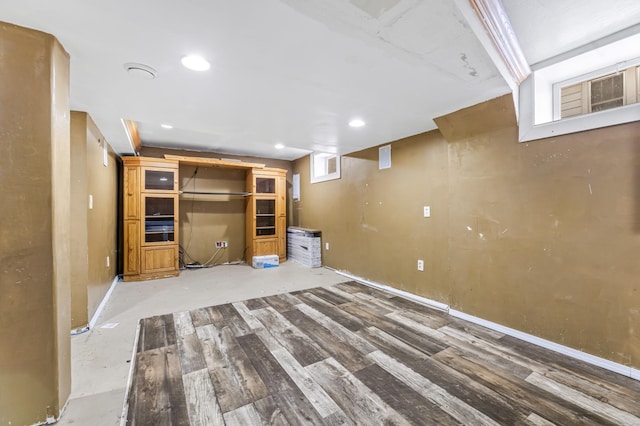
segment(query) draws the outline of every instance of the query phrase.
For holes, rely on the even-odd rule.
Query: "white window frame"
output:
[[[331,180],[340,179],[341,175],[341,166],[340,168],[341,159],[340,155],[321,152],[314,152],[310,154],[310,181],[312,184]],[[332,173],[328,173],[328,161],[332,158],[336,158],[336,171]]]
[[[611,36],[531,67],[534,72],[521,84],[519,94],[519,141],[524,142],[636,121],[640,121],[640,103],[625,105],[619,107],[554,121],[554,85],[559,81],[568,81],[574,78],[578,79],[592,74],[597,75],[604,69],[624,69],[632,66],[640,57],[638,53],[628,53],[634,50],[619,46],[640,45],[639,25]],[[578,77],[576,72],[572,75],[559,75],[554,81],[554,71],[566,64],[576,64],[581,61],[596,64]],[[605,52],[610,47],[618,47],[615,53]],[[595,57],[607,62],[598,64]]]
[[[580,83],[589,82],[613,73],[621,72],[629,68],[638,67],[640,64],[640,58],[636,58],[631,60],[608,66],[592,72],[571,78],[560,82],[554,83],[552,87],[553,93],[553,121],[561,120],[561,89],[565,87]],[[624,97],[626,100],[626,86],[627,82],[625,80],[625,86]],[[637,69],[634,77],[637,79]]]

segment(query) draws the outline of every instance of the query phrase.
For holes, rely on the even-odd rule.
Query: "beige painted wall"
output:
[[[89,210],[87,215],[88,243],[88,268],[87,301],[88,319],[92,318],[117,275],[117,242],[118,232],[117,221],[118,173],[117,156],[94,123],[90,116],[87,116],[87,151],[88,191],[93,197],[93,209]],[[107,166],[103,165],[105,143],[107,148]],[[110,258],[107,266],[107,257]]]
[[[235,196],[201,196],[183,195],[180,200],[180,215],[179,236],[180,244],[194,260],[202,264],[208,260],[216,253],[215,241],[226,241],[230,244],[227,249],[221,250],[214,259],[213,263],[235,262],[245,258],[245,198]],[[229,191],[240,192],[245,191],[245,171],[208,167],[199,167],[197,174],[193,177],[196,168],[191,166],[180,166],[180,189],[187,191]],[[211,153],[143,147],[140,152],[143,157],[162,157],[166,154],[213,158],[231,158],[249,162],[265,164],[269,167],[283,168],[289,171],[288,176],[290,181],[292,165],[289,161]],[[184,259],[189,264],[191,259]]]
[[[71,230],[70,234],[71,242],[71,256],[74,260],[71,264],[71,279],[70,283],[71,301],[71,328],[75,329],[87,326],[89,321],[87,307],[88,257],[88,238],[87,221],[88,189],[87,168],[86,113],[72,111],[71,116]]]
[[[522,144],[517,143],[517,129],[510,95],[435,120],[442,129],[392,143],[392,169],[377,170],[377,148],[343,157],[341,180],[310,185],[308,156],[294,163],[294,172],[301,174],[301,200],[294,203],[294,224],[323,229],[323,243],[330,242],[330,251],[322,250],[326,265],[449,304],[452,308],[635,368],[640,368],[640,283],[640,263],[635,259],[640,241],[640,174],[640,122]],[[422,205],[430,205],[432,218],[422,218]],[[416,260],[425,259],[425,272],[417,272]]]
[[[449,299],[447,252],[448,241],[447,144],[438,133],[432,132],[394,143],[392,147],[392,169],[378,170],[378,148],[341,157],[342,179],[310,185],[309,156],[295,162],[294,172],[301,175],[301,200],[293,202],[294,216],[293,223],[301,226],[321,229],[323,242],[323,263],[336,269],[349,271],[364,278],[386,283],[395,287],[444,302]],[[422,219],[422,207],[430,203],[432,210],[432,219]],[[426,260],[425,272],[417,272],[417,259]],[[330,244],[329,250],[324,249],[326,243]]]
[[[3,201],[0,205],[2,224],[0,228],[0,285],[0,387],[3,391],[0,400],[0,424],[31,424],[44,421],[49,417],[57,417],[70,392],[70,236],[70,214],[69,57],[53,36],[4,23],[0,24],[0,81],[11,82],[0,90],[0,171],[3,189]]]
[[[71,248],[72,254],[71,307],[72,329],[86,326],[95,313],[116,275],[117,219],[117,183],[118,173],[116,155],[106,141],[89,115],[84,112],[72,111],[71,116],[71,139],[72,147],[71,158],[72,184],[71,188],[72,198],[72,244]],[[108,166],[104,166],[103,158],[105,142],[107,147]],[[93,196],[93,208],[89,210],[89,195]],[[110,261],[107,266],[107,255]]]

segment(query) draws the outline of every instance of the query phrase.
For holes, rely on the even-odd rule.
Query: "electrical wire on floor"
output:
[[[222,263],[215,263],[215,260],[218,255],[224,248],[221,247],[216,250],[206,262],[202,263],[196,260],[179,244],[179,253],[180,269],[196,269],[209,268],[217,266],[226,265],[241,265],[245,263],[242,260],[238,261]],[[185,262],[186,258],[191,261],[189,263]]]
[[[180,269],[185,269],[186,265],[189,264],[195,264],[199,263],[198,261],[191,256],[189,254],[185,248],[181,245],[179,245],[179,265]]]

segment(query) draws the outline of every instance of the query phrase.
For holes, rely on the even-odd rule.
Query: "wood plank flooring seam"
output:
[[[311,376],[302,365],[300,365],[290,353],[283,348],[271,352],[283,368],[289,375],[301,391],[316,409],[321,416],[325,418],[335,413],[342,417],[344,416],[344,413],[324,390]]]
[[[552,393],[557,394],[564,395],[564,398],[570,401],[584,409],[604,417],[613,422],[623,425],[635,426],[640,425],[640,418],[616,408],[595,398],[586,395],[576,390],[545,377],[534,371],[531,375],[526,378],[526,381]]]
[[[573,424],[640,425],[640,384],[628,379],[464,321],[406,299],[354,282],[346,282],[328,287],[321,287],[140,319],[123,424],[210,425],[252,425],[453,424],[478,425],[519,424],[541,426]]]
[[[500,426],[497,422],[476,409],[459,400],[440,387],[417,373],[402,363],[388,355],[380,351],[374,351],[366,356],[372,359],[379,365],[393,375],[406,383],[425,398],[437,405],[462,424],[471,424],[487,426]]]

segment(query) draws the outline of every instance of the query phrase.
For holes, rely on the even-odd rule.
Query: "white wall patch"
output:
[[[391,168],[391,145],[385,145],[387,146],[380,147],[379,150],[379,169],[386,169]]]
[[[293,200],[298,201],[300,200],[300,174],[294,174],[293,177]]]

